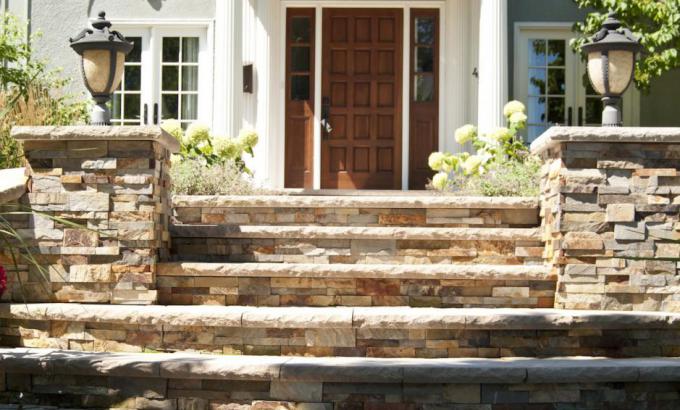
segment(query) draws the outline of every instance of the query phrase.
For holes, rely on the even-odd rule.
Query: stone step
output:
[[[542,236],[539,228],[438,228],[408,227],[356,227],[342,226],[336,227],[314,226],[284,226],[262,225],[206,225],[184,224],[171,226],[170,230],[174,237],[184,237],[226,238],[237,239],[330,239],[371,240],[423,240],[432,241],[441,240],[464,241],[540,241]]]
[[[443,358],[450,357],[510,357],[597,356],[622,357],[680,356],[680,313],[639,312],[574,311],[545,309],[452,309],[385,307],[354,308],[342,307],[329,308],[287,307],[267,308],[238,306],[146,306],[56,304],[0,304],[0,341],[3,346],[52,348],[98,351],[194,351],[235,355],[399,357]]]
[[[538,226],[538,198],[466,197],[421,194],[417,195],[387,195],[375,192],[374,196],[342,195],[325,196],[320,195],[220,196],[177,196],[173,198],[174,215],[178,223],[188,224],[291,225],[352,226],[435,226],[467,227],[471,226],[508,227]]]
[[[336,408],[379,408],[386,409],[429,408],[505,409],[552,408],[678,408],[677,381],[680,377],[680,360],[667,358],[621,359],[570,357],[551,359],[518,358],[506,359],[414,359],[241,357],[187,354],[98,353],[44,349],[0,349],[0,372],[10,381],[2,395],[17,396],[21,393],[24,401],[38,403],[77,407],[106,407],[182,409],[234,408],[256,410],[287,409],[330,410]]]
[[[279,306],[372,306],[389,305],[437,307],[553,307],[557,275],[544,265],[502,265],[434,264],[426,265],[350,264],[222,263],[174,262],[158,264],[156,282],[160,304],[200,305],[205,304]]]
[[[188,225],[175,225],[170,228],[173,234],[172,247],[173,260],[196,261],[245,262],[334,263],[387,263],[391,264],[470,263],[505,264],[542,263],[543,246],[538,228],[445,228],[389,227],[266,226]]]

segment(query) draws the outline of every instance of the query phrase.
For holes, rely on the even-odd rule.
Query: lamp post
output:
[[[126,40],[124,36],[116,31],[110,30],[111,24],[105,17],[105,12],[101,11],[97,20],[92,23],[92,29],[85,29],[73,38],[69,39],[70,45],[81,57],[82,74],[85,85],[96,104],[92,109],[91,118],[91,125],[110,125],[111,114],[106,104],[114,91],[120,83],[123,75],[125,56],[133,49],[133,43]]]
[[[604,108],[602,116],[602,126],[622,126],[622,121],[620,105],[622,95],[630,84],[634,76],[634,72],[636,56],[643,48],[637,39],[629,29],[623,28],[615,13],[610,12],[600,31],[594,35],[591,41],[582,46],[582,50],[587,56],[587,71],[594,90],[603,97]]]

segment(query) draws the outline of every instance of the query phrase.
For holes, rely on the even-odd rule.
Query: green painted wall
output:
[[[573,22],[585,19],[586,11],[580,10],[572,0],[508,0],[508,44],[509,78],[509,96],[513,99],[514,81],[514,37],[515,23],[522,22]],[[649,93],[642,94],[640,102],[640,126],[680,126],[680,105],[677,101],[680,95],[680,68],[661,77],[653,83]]]

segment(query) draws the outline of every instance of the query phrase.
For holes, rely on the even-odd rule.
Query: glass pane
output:
[[[419,17],[415,19],[415,31],[416,38],[415,40],[417,44],[434,44],[435,38],[435,19],[432,17]]]
[[[418,102],[428,101],[432,101],[434,98],[434,77],[429,75],[416,75],[414,83],[414,100]]]
[[[162,44],[162,62],[179,62],[179,37],[164,37]]]
[[[310,21],[309,17],[293,17],[291,23],[292,29],[291,27],[292,42],[301,43],[310,43]]]
[[[124,80],[125,90],[130,91],[139,91],[141,88],[141,66],[126,66],[124,70]]]
[[[546,90],[546,69],[529,69],[529,77],[528,92],[530,96],[537,96],[544,95]]]
[[[596,98],[586,98],[585,119],[586,124],[601,124],[602,120],[601,116],[603,108],[603,104],[599,96]]]
[[[114,93],[112,100],[109,104],[110,104],[110,109],[112,113],[112,118],[115,119],[120,119],[121,117],[121,94],[117,93]]]
[[[295,75],[291,77],[291,100],[309,100],[310,96],[309,76],[305,75]]]
[[[542,125],[538,125],[536,126],[529,126],[528,129],[528,141],[531,142],[537,138],[547,130],[547,127]]]
[[[181,96],[181,116],[182,120],[196,120],[197,116],[198,95],[194,94],[185,94]]]
[[[198,66],[182,66],[182,91],[198,91]]]
[[[529,41],[529,66],[546,66],[546,58],[545,54],[546,44],[545,40],[531,39]]]
[[[124,115],[125,119],[139,119],[140,117],[141,104],[140,99],[140,94],[132,94],[130,95],[124,95]]]
[[[198,63],[199,41],[198,37],[186,37],[182,39],[182,62],[191,62]]]
[[[548,94],[557,94],[561,95],[565,94],[566,89],[565,78],[565,69],[554,69],[550,68],[552,69],[548,69]]]
[[[299,72],[300,71],[310,71],[310,47],[291,47],[291,71]]]
[[[164,94],[161,98],[162,111],[161,115],[162,119],[178,119],[178,94]]]
[[[551,124],[561,124],[565,122],[565,100],[561,96],[556,98],[549,98],[548,103],[548,122]]]
[[[564,66],[566,58],[565,57],[565,40],[548,40],[548,53],[547,57],[548,65],[555,66]]]
[[[418,72],[433,72],[434,50],[432,47],[416,47],[416,62],[415,71]]]
[[[528,122],[536,124],[537,123],[546,123],[546,101],[545,97],[529,97],[528,102]]]
[[[133,42],[133,48],[131,52],[126,55],[125,62],[141,62],[141,58],[142,38],[140,37],[126,37],[127,40]]]
[[[178,66],[164,66],[162,69],[162,90],[166,91],[178,91]]]

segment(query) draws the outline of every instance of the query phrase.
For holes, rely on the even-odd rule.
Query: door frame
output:
[[[313,180],[312,189],[320,189],[321,183],[321,127],[320,127],[322,80],[323,8],[380,8],[403,9],[402,48],[402,113],[401,190],[408,191],[410,165],[409,160],[410,114],[410,94],[411,80],[409,75],[410,69],[411,9],[438,9],[440,18],[439,31],[439,110],[438,114],[439,138],[439,148],[444,147],[444,122],[445,114],[443,110],[446,105],[445,96],[445,83],[446,39],[445,32],[446,0],[419,1],[415,0],[402,1],[394,0],[390,1],[370,0],[359,2],[354,1],[318,0],[282,0],[279,5],[283,23],[279,28],[279,44],[280,50],[286,50],[286,28],[285,19],[287,8],[315,8],[314,93],[313,158]],[[285,81],[286,66],[287,60],[280,64],[278,75],[281,81]],[[280,87],[278,100],[281,107],[285,106],[285,87]],[[285,109],[278,122],[279,129],[285,130]],[[285,174],[285,161],[282,161],[281,175]],[[282,136],[285,145],[285,131]]]

